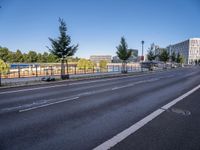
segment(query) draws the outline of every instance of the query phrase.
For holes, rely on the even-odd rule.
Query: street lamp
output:
[[[142,55],[141,57],[142,61],[142,65],[144,65],[143,64],[144,58],[143,52],[144,46],[144,41],[143,40],[141,41],[142,47]],[[143,66],[142,66],[142,69],[141,67],[143,73]]]

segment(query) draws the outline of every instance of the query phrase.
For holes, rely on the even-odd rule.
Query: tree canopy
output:
[[[166,63],[169,59],[170,58],[169,53],[166,49],[163,49],[160,55],[159,56],[160,61],[162,61]]]
[[[117,48],[116,46],[117,50],[117,53],[116,51],[118,58],[119,56],[119,59],[123,61],[124,64],[129,58],[132,54],[132,51],[128,49],[128,46],[124,37],[122,37],[120,43],[120,44]]]
[[[100,60],[99,65],[100,68],[107,69],[107,63],[109,63],[105,60]]]
[[[154,50],[154,44],[151,44],[151,46],[148,51],[147,57],[149,61],[151,61],[155,60],[156,56]]]
[[[177,55],[176,62],[182,64],[184,63],[184,58],[179,52]]]
[[[92,69],[94,66],[93,62],[89,61],[91,60],[84,59],[80,59],[77,64],[78,69]]]
[[[171,59],[172,62],[175,62],[176,60],[176,53],[174,52],[172,52]]]
[[[0,73],[3,74],[7,73],[9,70],[9,65],[4,62],[4,61],[0,59]]]
[[[59,58],[63,58],[63,59],[74,55],[78,48],[78,44],[76,45],[70,45],[71,43],[71,38],[67,33],[66,34],[67,30],[66,24],[63,19],[59,18],[59,22],[60,24],[59,28],[60,36],[56,39],[49,38],[49,39],[51,43],[51,47],[53,48],[48,48],[51,53],[55,55]]]

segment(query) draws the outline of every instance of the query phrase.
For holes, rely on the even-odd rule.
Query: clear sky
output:
[[[48,51],[46,46],[51,46],[48,37],[58,37],[58,18],[60,17],[64,19],[67,24],[68,30],[74,44],[79,44],[79,48],[76,54],[79,57],[88,57],[95,54],[105,54],[116,55],[116,46],[119,44],[121,36],[125,37],[128,43],[129,48],[139,49],[139,54],[141,54],[141,40],[145,40],[145,51],[149,47],[152,42],[161,46],[161,47],[165,47],[170,44],[185,40],[192,37],[200,37],[200,0],[0,0],[0,46],[9,48],[10,50],[15,51],[19,48],[22,52],[26,52],[30,50],[35,50],[38,52]]]

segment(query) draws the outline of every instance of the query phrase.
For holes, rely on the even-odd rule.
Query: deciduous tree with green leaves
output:
[[[60,36],[56,39],[49,38],[49,39],[51,43],[51,48],[52,49],[48,48],[51,53],[55,55],[59,58],[61,59],[61,79],[65,79],[66,78],[65,73],[65,68],[64,64],[65,60],[67,64],[67,69],[68,71],[68,63],[67,59],[69,56],[73,56],[77,50],[78,49],[78,45],[70,45],[71,43],[71,38],[67,33],[66,34],[67,30],[66,24],[63,19],[59,18],[59,24],[60,22],[59,28]],[[67,77],[67,79],[69,75],[67,71]]]
[[[78,69],[92,69],[94,65],[90,60],[84,59],[80,59],[77,64]]]
[[[107,68],[107,61],[105,60],[100,60],[99,65],[100,68],[104,70],[108,69]]]
[[[9,65],[2,60],[0,58],[0,74],[4,74],[8,72],[9,70]]]
[[[182,64],[184,63],[184,58],[178,51],[176,62]]]
[[[116,52],[118,57],[119,57],[120,60],[122,60],[122,68],[121,72],[123,73],[127,73],[127,71],[126,67],[127,61],[130,57],[132,53],[132,51],[128,49],[128,46],[124,37],[122,37],[120,43],[121,44],[117,47],[115,48],[117,48],[117,52]]]

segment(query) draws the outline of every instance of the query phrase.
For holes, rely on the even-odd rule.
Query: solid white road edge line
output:
[[[80,97],[76,97],[72,98],[63,100],[50,103],[42,105],[29,108],[25,109],[19,110],[19,112],[24,112],[36,109],[48,106],[56,104],[61,103],[68,101],[75,100],[79,98]]]
[[[191,94],[196,91],[200,88],[200,85],[199,85],[194,88],[181,96],[173,100],[159,109],[158,109],[141,120],[131,126],[118,134],[110,139],[101,144],[92,150],[107,150],[114,146],[126,138],[130,135],[137,131],[137,130],[141,128],[149,122],[164,112],[172,106],[176,104],[178,102],[182,100]]]

